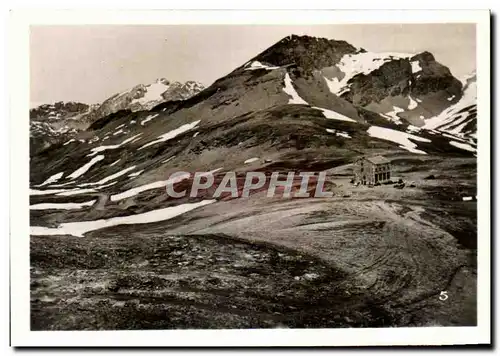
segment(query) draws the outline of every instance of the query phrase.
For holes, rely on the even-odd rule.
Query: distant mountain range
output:
[[[47,147],[53,143],[68,137],[72,137],[75,133],[85,129],[96,120],[121,110],[140,111],[147,111],[159,104],[169,101],[175,101],[187,99],[204,89],[203,84],[193,81],[188,81],[184,83],[176,82],[169,82],[166,78],[162,78],[149,85],[140,84],[124,92],[118,93],[107,99],[101,104],[94,104],[90,105],[76,102],[59,102],[41,105],[30,110],[30,114],[32,146],[32,153]]]

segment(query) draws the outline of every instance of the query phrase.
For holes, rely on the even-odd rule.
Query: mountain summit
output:
[[[352,54],[363,51],[362,49],[358,49],[345,41],[327,40],[329,39],[306,36],[291,35],[284,38],[255,57],[250,61],[259,61],[279,66],[295,65],[301,72],[309,74],[314,70],[331,66],[336,65],[345,54]]]

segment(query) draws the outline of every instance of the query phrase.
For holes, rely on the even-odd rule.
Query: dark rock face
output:
[[[461,82],[452,75],[448,68],[435,61],[433,55],[427,51],[407,59],[403,59],[393,60],[384,64],[379,68],[366,75],[364,74],[358,74],[349,80],[350,90],[341,96],[354,104],[354,105],[365,106],[372,102],[379,102],[387,97],[394,97],[400,95],[404,96],[411,95],[415,97],[430,95],[442,91],[448,96],[455,95],[458,99],[461,94],[462,86]],[[417,62],[421,70],[414,72],[412,70],[412,62]]]
[[[414,84],[412,87],[412,93],[417,96],[420,95],[425,95],[440,91],[445,91],[450,95],[460,96],[462,89],[462,83],[452,75],[448,67],[445,66],[436,61],[431,53],[427,52],[423,52],[411,58],[411,61],[418,61],[422,71],[415,73]]]
[[[410,91],[410,84],[412,76],[412,72],[410,62],[406,59],[401,59],[397,60],[393,60],[384,64],[380,67],[367,75],[361,73],[355,76],[348,81],[350,85],[350,90],[341,96],[355,105],[364,107],[371,102],[379,102],[383,99],[389,96],[407,95]]]

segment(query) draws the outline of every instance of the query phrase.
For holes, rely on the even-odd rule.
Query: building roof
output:
[[[382,156],[376,156],[372,157],[364,158],[368,161],[374,164],[387,164],[391,162],[391,161],[386,158]]]

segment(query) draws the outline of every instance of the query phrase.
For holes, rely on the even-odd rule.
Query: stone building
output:
[[[362,157],[355,161],[353,166],[354,178],[355,183],[359,182],[362,184],[374,184],[379,182],[382,183],[389,181],[391,178],[391,161],[386,158],[382,156],[377,156],[373,157]]]

